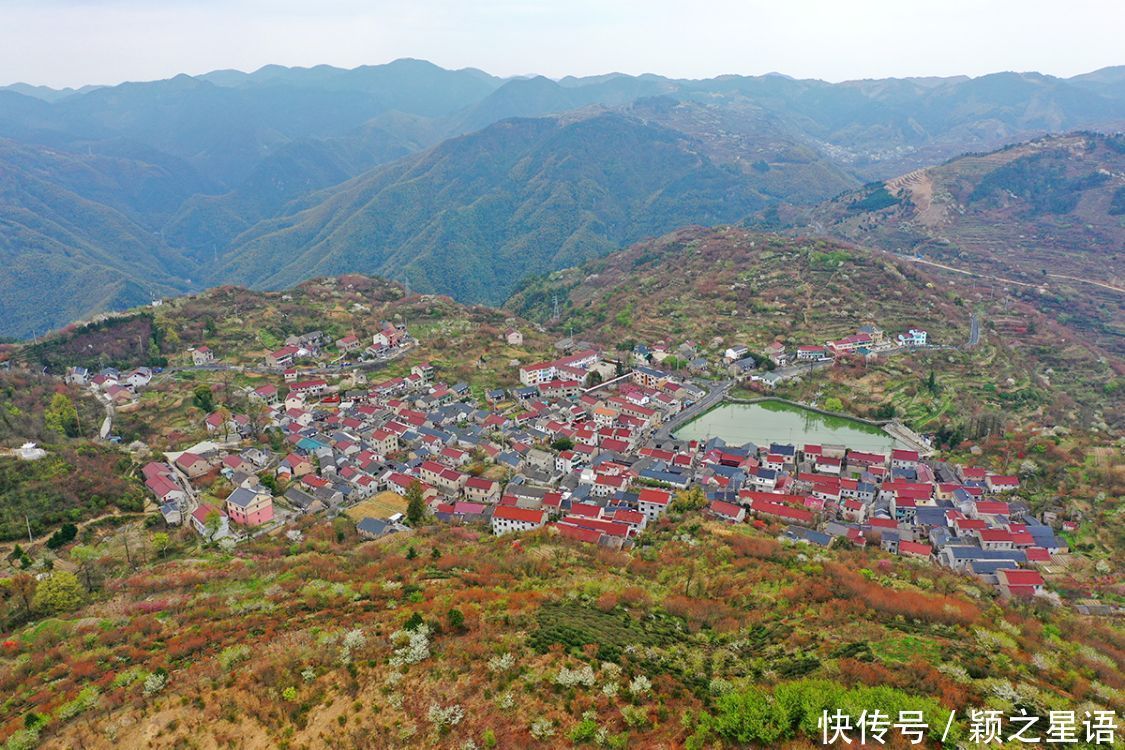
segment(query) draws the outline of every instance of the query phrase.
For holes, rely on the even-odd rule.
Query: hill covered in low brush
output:
[[[656,747],[818,746],[817,720],[823,708],[922,710],[938,739],[952,708],[958,711],[949,739],[968,736],[967,708],[984,704],[1004,712],[1114,706],[1123,682],[1125,643],[1116,626],[1045,606],[1001,604],[986,587],[926,563],[891,559],[876,551],[810,551],[778,544],[775,528],[756,529],[706,523],[690,512],[653,524],[633,552],[619,553],[562,539],[545,530],[513,542],[464,528],[432,527],[363,544],[349,524],[305,523],[299,543],[264,536],[231,555],[198,548],[189,528],[154,547],[133,536],[133,567],[126,561],[121,534],[87,539],[101,557],[83,562],[72,585],[39,582],[0,599],[0,612],[19,623],[30,597],[33,622],[14,627],[0,653],[0,737],[47,747],[226,747],[554,747],[569,743]]]
[[[822,232],[864,245],[881,248],[973,272],[999,277],[1042,309],[1087,332],[1101,345],[1123,353],[1125,296],[1125,136],[1077,133],[1040,139],[987,153],[967,155],[845,194],[814,209],[795,212],[789,219],[804,232]]]
[[[739,227],[686,228],[607,256],[527,282],[507,302],[508,309],[564,332],[629,349],[635,344],[662,342],[674,348],[690,339],[702,352],[717,353],[734,343],[748,344],[760,356],[775,339],[790,348],[844,337],[868,322],[893,335],[921,326],[939,348],[842,367],[783,386],[780,392],[798,398],[839,397],[853,412],[879,416],[890,403],[918,429],[934,432],[944,425],[968,424],[983,414],[1042,422],[1045,414],[1065,425],[1119,429],[1125,414],[1116,396],[1125,372],[1121,359],[1091,343],[1083,333],[1036,309],[1031,303],[984,284],[946,279],[927,268],[884,253],[821,237],[798,237],[758,232]],[[981,344],[968,348],[972,314],[983,317]],[[922,385],[932,370],[942,385],[933,393]],[[558,299],[560,319],[551,319]]]

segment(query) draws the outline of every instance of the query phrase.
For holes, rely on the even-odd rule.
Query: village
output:
[[[567,339],[557,344],[558,359],[514,365],[520,385],[490,390],[479,400],[465,382],[446,383],[429,363],[414,364],[407,376],[369,381],[364,373],[326,372],[307,363],[328,356],[392,359],[418,345],[403,325],[385,323],[366,347],[354,333],[330,343],[317,331],[295,337],[267,355],[261,367],[277,381],[247,390],[248,414],[215,409],[203,420],[209,439],[143,466],[144,481],[168,525],[189,525],[208,542],[229,546],[261,534],[301,535],[294,522],[307,517],[348,518],[364,539],[409,532],[406,497],[420,494],[431,518],[440,523],[477,524],[500,536],[549,528],[566,539],[625,550],[668,512],[696,512],[732,524],[751,523],[795,544],[876,546],[894,555],[925,561],[978,577],[1007,596],[1048,596],[1041,570],[1068,549],[1056,534],[1061,518],[1034,516],[1019,496],[1019,479],[934,459],[923,441],[879,453],[840,445],[783,443],[727,445],[721,438],[678,440],[674,430],[721,402],[731,381],[770,383],[843,358],[879,356],[930,346],[925,331],[913,328],[893,338],[871,324],[842,339],[788,349],[778,341],[759,354],[740,344],[722,350],[721,361],[700,357],[695,343],[637,345],[629,361],[607,360],[593,344]],[[131,372],[67,373],[114,403],[129,401],[154,375],[142,367]],[[188,352],[193,367],[215,367],[216,354],[203,345]],[[512,328],[504,334],[510,343],[522,343],[522,333]],[[664,368],[669,359],[687,366]]]

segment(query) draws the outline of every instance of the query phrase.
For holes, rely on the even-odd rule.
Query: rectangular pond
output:
[[[800,446],[804,444],[836,444],[863,451],[884,452],[900,446],[896,440],[879,427],[844,417],[829,416],[798,406],[779,401],[766,400],[754,403],[724,403],[679,428],[674,434],[679,439],[704,440],[717,437],[734,446],[751,442],[760,446],[773,442],[788,443]]]

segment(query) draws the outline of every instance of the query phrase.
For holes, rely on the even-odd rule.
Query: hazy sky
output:
[[[1125,62],[1125,4],[1119,0],[775,0],[411,0],[0,0],[0,84],[18,81],[58,86],[154,79],[224,68],[252,70],[265,64],[358,66],[405,57],[424,58],[449,68],[473,66],[498,75],[539,73],[550,76],[651,72],[680,77],[707,77],[724,73],[759,74],[774,71],[829,80],[893,76],[979,74],[1004,70],[1033,70],[1065,76]]]

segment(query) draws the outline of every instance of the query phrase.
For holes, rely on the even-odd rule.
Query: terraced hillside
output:
[[[1125,173],[1125,137],[1078,133],[1039,139],[985,154],[968,155],[845,195],[809,211],[792,213],[789,218],[805,232],[825,233],[863,245],[920,257],[920,261],[967,282],[965,272],[974,273],[1088,334],[1099,345],[1121,354],[1125,349]]]

